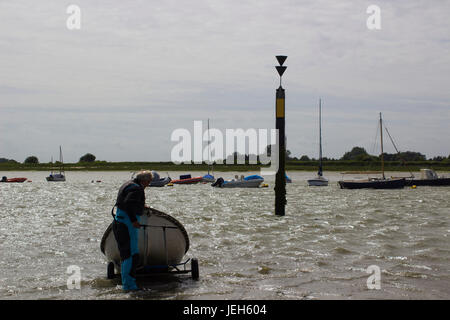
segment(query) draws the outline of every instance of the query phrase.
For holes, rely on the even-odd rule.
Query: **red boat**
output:
[[[5,176],[3,176],[1,180],[0,181],[0,182],[11,183],[21,183],[27,180],[27,178],[9,178],[9,179]]]
[[[181,175],[180,178],[181,179],[175,180],[170,181],[175,184],[195,184],[203,181],[203,177],[196,177],[192,178],[190,174],[186,175]]]

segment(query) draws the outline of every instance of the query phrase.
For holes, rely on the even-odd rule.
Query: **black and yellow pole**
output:
[[[276,174],[275,185],[275,214],[279,216],[285,216],[286,194],[286,189],[285,158],[286,154],[285,145],[285,91],[282,87],[282,81],[281,83],[282,76],[287,67],[282,65],[288,56],[276,56],[280,66],[275,66],[280,76],[280,85],[276,92],[276,128],[278,131],[278,152],[279,150],[278,159],[278,170]]]

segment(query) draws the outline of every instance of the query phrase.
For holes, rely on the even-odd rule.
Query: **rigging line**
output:
[[[386,123],[385,126],[384,125],[386,132],[387,132],[390,139],[394,147],[398,154],[399,153],[400,153],[393,140],[387,128]]]
[[[371,154],[376,154],[375,151],[375,150],[377,146],[377,141],[379,129],[380,124],[378,120],[377,119],[376,133],[373,145],[372,146]]]
[[[401,153],[400,152],[396,146],[387,128],[386,123],[385,126],[384,126],[393,145],[397,153],[400,157],[399,158],[401,161],[403,165],[407,167],[406,165],[406,161],[401,157]],[[414,176],[409,168],[408,169],[408,170],[412,177]]]

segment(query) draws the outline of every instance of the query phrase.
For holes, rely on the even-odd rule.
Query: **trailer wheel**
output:
[[[194,258],[191,261],[191,269],[192,279],[194,280],[198,280],[199,278],[199,270],[198,259]]]
[[[107,278],[109,279],[113,279],[115,275],[115,267],[113,262],[109,262],[107,266]]]

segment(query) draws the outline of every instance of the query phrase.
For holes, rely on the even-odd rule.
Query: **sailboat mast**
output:
[[[63,162],[62,149],[60,145],[60,174],[64,171],[63,168]]]
[[[321,99],[319,99],[319,170],[318,175],[321,176],[322,176],[322,144],[321,127]]]
[[[381,165],[382,175],[383,179],[385,179],[384,168],[384,159],[383,152],[384,154],[383,145],[383,137],[382,120],[382,115],[380,111],[380,129],[381,147]]]
[[[208,120],[208,176],[210,173],[210,168],[211,164],[210,155],[210,132],[209,121],[209,117]]]

